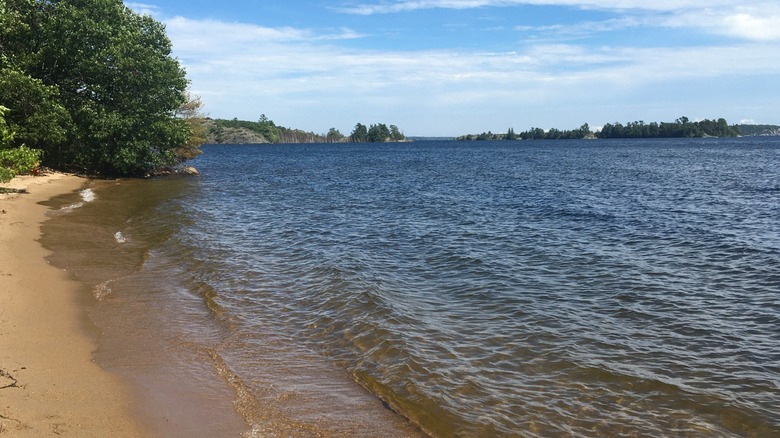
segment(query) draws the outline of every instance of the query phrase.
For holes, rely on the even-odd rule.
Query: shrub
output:
[[[7,182],[15,176],[19,174],[27,174],[32,172],[39,167],[42,153],[39,149],[31,149],[25,146],[12,149],[0,149],[0,182]]]
[[[7,168],[0,167],[0,183],[4,183],[9,181],[15,177],[15,173],[10,169],[5,169]]]

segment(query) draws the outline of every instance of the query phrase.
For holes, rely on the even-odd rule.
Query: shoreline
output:
[[[133,413],[133,390],[119,377],[99,367],[92,359],[97,346],[95,338],[88,333],[83,309],[79,302],[79,284],[69,278],[68,274],[48,264],[46,257],[49,253],[39,243],[41,225],[46,219],[47,208],[39,203],[55,196],[75,191],[84,186],[86,179],[59,173],[53,173],[42,177],[21,176],[2,186],[9,188],[26,189],[28,193],[0,194],[0,436],[29,437],[56,436],[101,437],[105,436],[138,437],[146,435]]]
[[[181,256],[195,249],[179,241],[180,228],[196,217],[181,207],[192,200],[194,178],[163,178],[143,180],[90,181],[85,190],[55,197],[44,204],[52,207],[54,219],[43,222],[41,244],[52,253],[47,259],[51,265],[64,270],[78,283],[81,308],[86,320],[87,332],[100,331],[93,360],[103,369],[121,378],[131,388],[133,417],[153,436],[177,437],[252,436],[259,434],[273,436],[371,436],[374,429],[387,430],[382,436],[424,436],[394,413],[339,367],[310,356],[307,361],[300,358],[306,352],[289,339],[283,347],[266,351],[266,344],[282,338],[268,338],[244,350],[242,326],[226,319],[228,314],[209,306],[210,289],[198,275],[212,275],[215,271],[192,271],[199,268]],[[281,365],[295,365],[306,373],[285,371]],[[337,399],[339,407],[323,406]],[[295,360],[287,356],[295,350]]]

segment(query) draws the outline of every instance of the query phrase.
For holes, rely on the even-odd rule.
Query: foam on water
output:
[[[83,207],[84,206],[84,202],[79,202],[75,203],[64,206],[57,210],[53,211],[49,214],[55,216],[59,215],[68,214],[79,208]]]
[[[47,212],[47,215],[54,217],[72,213],[75,210],[83,207],[86,203],[90,203],[96,200],[96,196],[93,190],[89,188],[82,190],[79,193],[81,201],[71,203],[63,206],[57,209]]]
[[[101,300],[108,296],[112,291],[109,285],[113,280],[108,280],[97,285],[93,289],[93,295],[96,299]]]
[[[114,235],[114,238],[116,242],[122,244],[126,243],[126,239],[122,233],[121,231],[117,231]]]
[[[93,190],[89,188],[88,188],[81,191],[80,194],[81,197],[84,202],[93,202],[96,198],[96,196]]]

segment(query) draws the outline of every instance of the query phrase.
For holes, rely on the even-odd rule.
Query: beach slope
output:
[[[27,189],[28,193],[0,194],[0,436],[27,437],[69,436],[74,437],[132,437],[145,435],[134,420],[131,409],[132,393],[119,378],[100,368],[91,358],[96,346],[94,337],[86,328],[86,320],[78,300],[79,284],[69,280],[67,273],[49,265],[45,258],[47,253],[36,240],[40,237],[40,225],[45,219],[46,207],[39,203],[54,196],[80,189],[85,181],[81,178],[56,173],[41,177],[18,177],[3,187]]]

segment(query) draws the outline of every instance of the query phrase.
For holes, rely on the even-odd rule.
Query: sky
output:
[[[725,118],[731,123],[780,124],[780,3],[776,0],[300,0],[271,1],[150,0],[124,3],[138,13],[149,14],[165,24],[175,55],[186,69],[193,93],[201,97],[208,117],[257,121],[264,114],[278,125],[324,134],[332,127],[349,136],[357,123],[397,125],[407,136],[456,136],[470,133],[523,131],[533,127],[575,129],[586,123],[595,128],[606,123],[640,121],[672,121],[684,115],[692,120]]]

